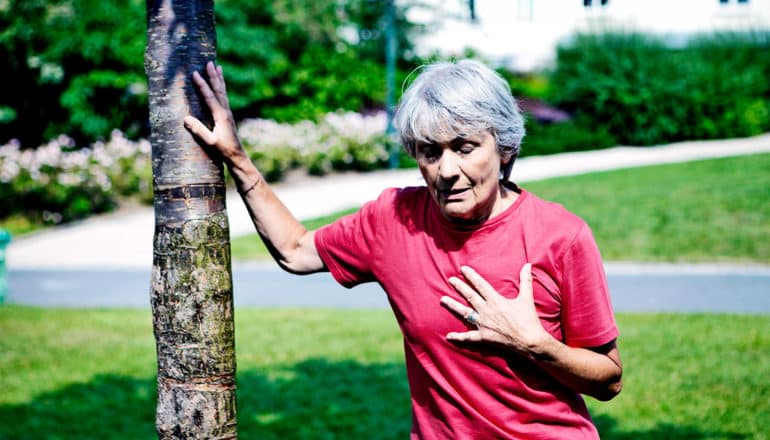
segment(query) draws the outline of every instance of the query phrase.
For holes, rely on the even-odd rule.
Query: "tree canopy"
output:
[[[6,62],[0,65],[0,74],[10,85],[0,97],[0,143],[16,137],[26,146],[33,146],[64,132],[82,142],[106,137],[113,128],[119,128],[132,138],[147,135],[147,89],[142,61],[145,42],[146,20],[143,1],[105,2],[98,0],[6,0],[0,2],[0,55]],[[386,2],[382,0],[219,0],[216,4],[218,58],[226,72],[233,109],[238,118],[260,116],[286,121],[317,118],[326,112],[341,109],[357,111],[382,106],[385,99],[384,44],[384,13]],[[400,61],[411,51],[410,37],[417,29],[405,20],[405,6],[396,9]]]

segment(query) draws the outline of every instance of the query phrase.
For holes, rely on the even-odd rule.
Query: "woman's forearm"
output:
[[[528,354],[529,358],[562,384],[579,393],[588,395],[602,401],[610,400],[622,390],[622,364],[618,350],[614,341],[604,346],[593,349],[570,347],[551,337],[550,340],[531,350]]]
[[[321,271],[325,267],[315,247],[312,231],[308,231],[293,215],[272,190],[261,174],[245,154],[238,154],[231,158],[224,158],[226,162],[254,224],[269,251],[279,265],[289,272],[301,274]]]

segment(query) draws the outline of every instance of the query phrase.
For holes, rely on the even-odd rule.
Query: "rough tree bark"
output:
[[[145,55],[145,67],[148,78],[154,191],[155,227],[151,298],[158,363],[158,396],[156,422],[158,436],[162,439],[198,438],[215,439],[236,438],[235,378],[235,352],[229,229],[225,208],[225,188],[221,161],[211,159],[183,127],[183,116],[191,114],[204,121],[211,120],[190,78],[194,69],[204,73],[205,62],[215,59],[216,48],[213,0],[147,0],[148,43]]]

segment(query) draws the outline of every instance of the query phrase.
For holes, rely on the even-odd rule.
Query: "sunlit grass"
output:
[[[585,219],[592,228],[604,257],[611,260],[672,261],[749,261],[770,263],[770,154],[762,154],[629,169],[560,178],[528,183],[523,186],[541,197],[558,202]]]
[[[249,235],[237,237],[231,240],[231,250],[233,259],[240,260],[257,260],[270,258],[269,252],[256,232]],[[358,211],[358,208],[354,208],[345,210],[302,222],[304,226],[310,230],[313,230],[330,223],[342,216]]]
[[[558,202],[585,219],[592,228],[605,260],[661,261],[721,261],[770,263],[770,154],[762,154],[602,172],[523,183],[523,187],[544,199]],[[236,259],[262,259],[270,257],[257,235],[233,239],[233,254]],[[308,222],[310,229],[327,223],[352,211],[346,211]]]
[[[410,423],[408,390],[399,331],[390,311],[243,309],[236,312],[236,341],[238,357],[238,411],[240,438],[283,439],[407,439]],[[98,310],[40,309],[3,305],[0,316],[0,439],[154,438],[155,354],[149,310]],[[618,320],[621,332],[620,347],[625,367],[625,389],[614,401],[603,403],[588,399],[591,412],[605,439],[762,439],[770,436],[770,383],[765,372],[770,371],[770,316],[619,314]]]

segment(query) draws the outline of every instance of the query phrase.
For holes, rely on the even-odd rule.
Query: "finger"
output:
[[[218,65],[216,69],[217,71],[217,76],[221,85],[220,88],[221,92],[220,101],[225,108],[229,110],[230,108],[229,103],[229,99],[227,95],[226,86],[226,81],[225,83],[222,67],[221,65]]]
[[[480,275],[473,269],[467,266],[462,266],[460,270],[468,281],[472,284],[475,289],[475,291],[485,299],[487,299],[490,295],[494,295],[496,292],[492,286]]]
[[[203,77],[199,72],[195,71],[193,74],[193,79],[207,103],[213,110],[214,106],[219,107],[220,103],[218,102],[210,84]]]
[[[221,123],[223,119],[227,119],[228,115],[227,111],[222,106],[208,82],[197,72],[193,72],[193,79],[198,87],[200,92],[209,108],[215,121]]]
[[[211,61],[206,64],[206,71],[209,78],[210,86],[215,96],[217,101],[224,111],[222,117],[230,117],[230,110],[229,99],[227,95],[223,72],[222,68]]]
[[[192,116],[186,116],[184,119],[184,125],[189,131],[209,145],[214,145],[216,142],[216,137],[211,130],[208,129],[201,121],[196,118]]]
[[[522,268],[520,272],[520,280],[519,297],[528,298],[533,298],[532,276],[531,269],[531,263],[526,263]]]
[[[206,66],[207,73],[213,90],[217,97],[219,102],[222,103],[222,97],[226,94],[224,85],[224,81],[220,70],[213,62],[209,61]]]
[[[446,338],[451,341],[460,342],[479,342],[483,341],[480,330],[472,330],[467,332],[451,332],[446,335]]]
[[[462,280],[456,277],[451,277],[447,280],[455,289],[461,295],[476,309],[480,308],[484,302],[484,298],[475,290],[469,285]]]
[[[446,296],[442,296],[440,303],[446,307],[461,318],[464,319],[472,312],[474,311],[474,309],[463,304],[450,297]]]

